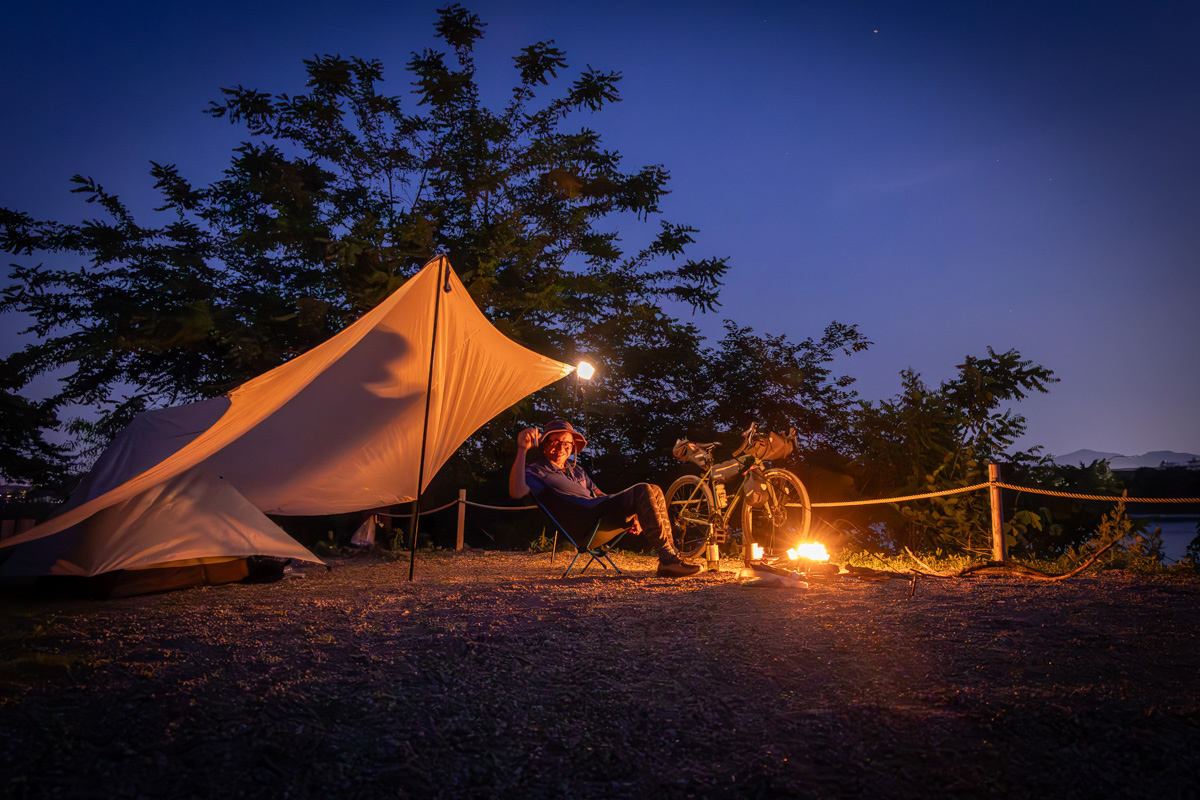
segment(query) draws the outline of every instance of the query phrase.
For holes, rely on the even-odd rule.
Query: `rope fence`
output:
[[[1200,498],[1129,497],[1108,495],[1092,495],[1034,488],[1001,482],[994,483],[986,482],[960,488],[919,494],[864,500],[809,503],[808,508],[827,508],[894,503],[925,499],[966,493],[994,486],[1015,491],[1072,499],[1132,503],[1159,503],[1200,504]],[[464,498],[450,501],[436,508],[419,511],[420,516],[436,513],[461,503],[469,507],[498,511],[520,511],[537,509],[537,505],[513,506],[498,506],[469,501]],[[393,514],[378,512],[375,516],[395,518],[410,518],[411,513]],[[789,507],[804,507],[799,503],[788,503]]]
[[[460,489],[458,498],[436,508],[418,511],[418,516],[422,517],[443,511],[454,506],[458,506],[455,550],[460,551],[464,549],[464,539],[466,508],[470,507],[505,512],[525,511],[537,509],[537,505],[511,506],[500,506],[485,504],[466,500],[466,489]],[[374,516],[392,519],[411,519],[412,513],[398,514],[382,512],[375,512]]]
[[[810,503],[809,508],[854,506],[903,502],[965,493],[994,486],[1015,491],[1072,499],[1132,503],[1161,503],[1200,504],[1200,498],[1162,498],[1158,497],[1146,498],[1104,495],[1092,495],[1041,489],[1010,484],[1003,482],[986,482],[956,489],[913,495],[868,500]],[[790,503],[789,506],[799,507],[804,504]]]
[[[520,511],[537,509],[537,505],[515,506],[495,506],[462,499],[456,499],[436,508],[419,511],[419,517],[439,512],[461,503],[466,506],[477,508],[500,511]],[[411,513],[399,514],[376,512],[374,516],[406,519],[411,517]]]
[[[965,493],[994,486],[1015,491],[1072,499],[1132,503],[1163,503],[1200,504],[1200,498],[1145,498],[1105,495],[1093,495],[1041,489],[1010,484],[1003,482],[986,482],[956,489],[913,495],[867,500],[812,503],[808,506],[812,508],[854,506],[902,502]],[[802,504],[790,503],[789,506],[802,506]]]
[[[896,503],[955,495],[986,489],[991,490],[992,522],[995,561],[1007,561],[1007,549],[1002,532],[1003,522],[1003,512],[1000,502],[1000,489],[1078,500],[1126,503],[1149,503],[1200,504],[1200,498],[1131,497],[1106,495],[1097,495],[1051,490],[1010,484],[999,480],[999,469],[997,465],[989,465],[989,481],[955,489],[893,497],[864,500],[808,503],[808,508],[831,508]],[[462,550],[466,507],[505,512],[536,510],[537,505],[511,506],[497,506],[466,500],[466,489],[460,489],[458,498],[436,508],[420,511],[418,516],[425,516],[458,506],[457,550]],[[378,512],[374,516],[396,519],[411,518],[411,514],[397,514]],[[800,503],[788,503],[789,507],[805,507]]]
[[[1200,498],[1134,498],[1119,496],[1108,496],[1090,495],[1056,491],[1017,486],[998,481],[998,486],[1011,490],[1024,491],[1037,494],[1074,499],[1109,501],[1115,501],[1129,503],[1163,503],[1200,504]]]
[[[940,491],[921,494],[889,498],[866,500],[836,502],[810,503],[809,507],[814,508],[870,505],[899,502],[960,494],[989,487],[990,483],[981,483],[971,486],[957,489]],[[789,506],[801,506],[804,504],[790,503]]]
[[[809,508],[827,508],[894,503],[967,493],[985,488],[990,491],[991,525],[993,544],[993,561],[1006,562],[1008,558],[1006,538],[1003,531],[1003,510],[1001,489],[1060,498],[1119,503],[1153,503],[1200,504],[1200,498],[1153,498],[1087,494],[1035,488],[1010,484],[1000,480],[999,465],[989,464],[989,482],[949,490],[897,497],[854,501],[811,503]],[[804,506],[798,503],[788,503],[789,506]]]

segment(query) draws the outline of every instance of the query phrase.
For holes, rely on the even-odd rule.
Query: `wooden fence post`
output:
[[[1000,466],[996,464],[988,464],[988,473],[991,514],[991,525],[993,544],[993,560],[999,562],[1007,562],[1007,550],[1003,527],[1004,522],[1001,489],[998,484],[1000,480]]]
[[[394,527],[393,516],[395,512],[395,508],[390,506],[385,509],[386,512],[380,517],[384,531],[384,540],[388,548],[395,548],[394,535]]]
[[[466,509],[466,489],[459,489],[457,525],[456,544],[456,551],[462,551],[464,546],[465,511]]]

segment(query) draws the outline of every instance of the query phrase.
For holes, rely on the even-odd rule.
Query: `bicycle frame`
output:
[[[720,512],[719,517],[720,521],[719,530],[710,532],[708,543],[713,543],[714,539],[719,544],[724,544],[727,540],[729,522],[740,503],[745,501],[745,485],[749,471],[756,466],[761,466],[761,462],[741,465],[737,478],[741,479],[736,490],[730,496],[726,482],[716,480],[714,473],[716,467],[710,467],[701,476],[701,484],[707,487],[716,507]]]
[[[745,432],[743,444],[734,454],[737,472],[727,473],[731,463],[715,464],[712,455],[718,443],[698,444],[682,440],[683,449],[675,451],[676,456],[701,467],[701,475],[686,475],[676,480],[666,493],[673,539],[682,556],[691,557],[710,545],[723,545],[731,539],[730,523],[738,509],[742,509],[741,537],[746,561],[750,562],[756,529],[766,522],[765,535],[773,545],[776,531],[789,521],[789,505],[801,505],[799,532],[807,533],[809,509],[807,493],[799,479],[785,469],[768,469],[759,455],[748,448],[758,428],[754,425]],[[731,495],[726,488],[737,476],[742,479]]]
[[[716,479],[716,469],[722,465],[715,464],[712,455],[714,445],[704,449],[709,465],[702,473],[689,496],[682,499],[685,504],[679,513],[688,514],[687,505],[697,502],[702,492],[709,512],[702,518],[689,519],[690,523],[707,527],[707,534],[704,544],[726,544],[729,536],[729,523],[741,503],[745,502],[745,487],[748,474],[753,470],[762,468],[762,461],[752,456],[741,457],[736,477],[742,478],[736,489],[731,495],[727,490],[728,482]]]

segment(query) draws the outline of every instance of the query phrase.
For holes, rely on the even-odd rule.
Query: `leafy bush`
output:
[[[907,496],[960,489],[987,481],[987,463],[1004,462],[1027,465],[1045,462],[1035,450],[1010,453],[1011,445],[1027,430],[1024,417],[1011,411],[1010,405],[1056,381],[1051,371],[1022,358],[1014,349],[999,354],[989,347],[986,357],[967,356],[954,378],[932,388],[910,369],[901,372],[901,393],[878,403],[864,402],[851,420],[850,445],[853,451],[855,487],[861,497]],[[874,530],[884,525],[895,547],[907,546],[915,550],[982,554],[991,550],[990,507],[987,493],[978,491],[897,503],[893,507],[875,506],[854,522],[860,530]],[[1014,516],[1008,531],[1015,542],[1047,529],[1047,515],[1026,508],[1027,513]]]

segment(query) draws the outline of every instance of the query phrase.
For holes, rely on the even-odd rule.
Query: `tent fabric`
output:
[[[313,562],[320,560],[282,530],[225,481],[199,469],[192,469],[166,482],[109,507],[56,536],[46,537],[19,547],[2,567],[5,577],[41,575],[92,576],[117,570],[132,570],[168,564],[186,566],[201,563],[214,557],[233,558],[262,555]]]
[[[137,415],[129,425],[117,434],[57,513],[62,513],[117,487],[177,452],[216,422],[230,406],[229,397],[224,396],[168,408],[151,410]]]
[[[83,591],[91,596],[102,599],[116,598],[202,586],[210,586],[238,582],[253,578],[254,574],[247,557],[216,560],[212,559],[195,564],[192,560],[182,563],[173,562],[152,567],[108,572],[93,578],[66,578],[58,580],[82,581],[83,587],[72,587],[75,592]]]
[[[11,584],[19,582],[27,585],[27,592],[54,596],[98,599],[111,599],[204,586],[213,586],[244,581],[265,582],[281,579],[284,574],[284,562],[268,561],[254,557],[241,558],[219,558],[168,563],[145,568],[112,571],[89,577],[54,575],[37,576],[29,580],[5,581]]]
[[[227,397],[183,407],[161,420],[142,420],[146,440],[139,443],[136,431],[127,438],[128,453],[113,455],[111,472],[92,479],[87,499],[26,533],[3,540],[2,548],[54,535],[120,504],[128,503],[199,466],[209,480],[223,480],[259,512],[286,515],[336,514],[413,501],[462,442],[496,414],[531,393],[570,373],[573,367],[535,353],[503,336],[480,312],[444,257],[434,259],[377,307],[328,341],[234,390]],[[417,486],[436,297],[440,293],[423,485]]]

